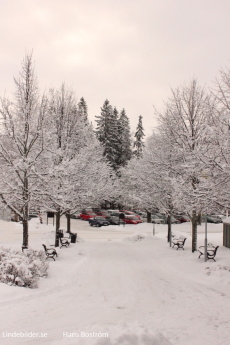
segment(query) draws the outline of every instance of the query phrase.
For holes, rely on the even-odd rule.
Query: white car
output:
[[[111,210],[106,210],[106,212],[108,212],[109,214],[118,213],[122,213],[118,210],[113,210],[109,209]]]
[[[152,223],[159,224],[165,224],[165,220],[162,218],[160,218],[156,215],[152,215],[151,217]]]

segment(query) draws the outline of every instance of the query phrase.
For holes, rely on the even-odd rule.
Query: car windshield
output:
[[[134,216],[130,216],[128,217],[127,218],[127,219],[136,220],[138,220],[138,217]]]
[[[96,218],[95,216],[95,219],[100,220],[105,220],[105,218],[101,216],[97,216]]]
[[[93,212],[87,212],[88,215],[97,215]]]

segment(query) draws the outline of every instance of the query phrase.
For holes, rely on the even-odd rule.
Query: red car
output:
[[[139,219],[141,220],[141,216],[140,215],[133,213],[135,212],[124,210],[120,210],[120,212],[124,213],[126,215],[130,215],[135,216]]]
[[[135,216],[137,215],[125,215],[125,218],[122,220],[127,224],[138,224],[143,222],[137,217]]]
[[[99,216],[108,217],[111,215],[106,211],[101,211],[97,212],[98,217]]]
[[[89,219],[94,217],[97,215],[93,212],[83,212],[80,214],[80,218],[83,220],[89,220]]]

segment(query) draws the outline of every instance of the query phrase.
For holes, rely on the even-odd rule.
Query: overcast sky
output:
[[[31,0],[0,0],[0,92],[2,96],[5,92],[10,95],[14,88],[13,77],[18,75],[25,52],[33,50],[33,56],[40,87],[42,90],[60,86],[63,81],[74,90],[79,100],[83,95],[88,105],[89,117],[93,122],[96,115],[100,115],[100,109],[106,98],[119,110],[125,108],[131,124],[131,129],[135,130],[139,115],[143,115],[143,124],[147,135],[156,124],[153,107],[163,109],[163,103],[170,95],[170,87],[175,88],[195,77],[203,85],[211,86],[221,67],[230,66],[230,0],[224,0]]]

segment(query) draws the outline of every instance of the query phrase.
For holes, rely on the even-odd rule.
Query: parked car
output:
[[[165,223],[167,222],[167,216],[164,214],[162,214],[157,212],[152,214],[156,215],[158,218],[164,219]]]
[[[107,221],[104,217],[100,216],[94,216],[96,217],[89,218],[89,221],[88,219],[90,226],[98,226],[96,227],[106,226],[110,225],[109,221]]]
[[[33,218],[37,218],[38,216],[38,214],[29,214],[28,219],[29,220]]]
[[[109,221],[111,225],[124,225],[125,223],[123,220],[116,216],[110,216],[110,217]]]
[[[188,216],[184,215],[176,215],[174,216],[178,221],[179,219],[180,223],[189,222],[190,220],[190,218]]]
[[[118,209],[114,210],[110,209],[105,211],[108,212],[110,214],[115,213],[119,213],[119,210]]]
[[[211,215],[211,217],[213,217],[221,219],[223,223],[223,219],[227,218],[226,217],[226,216],[221,214],[215,215],[217,214],[213,215],[215,214]]]
[[[76,212],[70,215],[70,218],[75,219],[80,219],[81,217],[81,212],[79,211],[77,212]]]
[[[82,209],[81,213],[86,212],[94,212],[95,213],[93,209],[88,207],[89,208],[86,208]]]
[[[98,216],[102,216],[103,217],[107,220],[109,221],[110,217],[110,215],[107,211],[103,210],[100,211],[96,213]]]
[[[222,219],[218,218],[213,216],[207,215],[207,222],[209,223],[213,223],[217,224],[222,222]],[[202,222],[205,222],[206,221],[206,217],[204,214],[202,217]]]
[[[92,208],[92,210],[95,214],[96,213],[100,211],[100,208]]]
[[[175,217],[171,216],[171,223],[174,224],[180,224],[181,223],[179,219],[178,221]]]
[[[120,210],[120,212],[125,214],[126,215],[132,215],[138,217],[140,220],[141,218],[141,216],[131,211],[125,210]]]
[[[167,224],[168,218],[168,216],[164,214],[165,215],[161,214],[157,214],[159,218],[163,218],[165,223]],[[171,223],[174,224],[180,224],[181,222],[175,218],[176,217],[171,216]]]
[[[210,223],[222,223],[222,219],[218,217],[214,216],[207,216],[207,222]]]
[[[142,223],[142,219],[141,221],[139,218],[134,215],[125,215],[125,218],[122,220],[127,224],[137,224]]]
[[[89,220],[89,219],[94,217],[97,215],[93,212],[83,212],[80,214],[80,218],[83,220]]]
[[[159,224],[165,224],[165,220],[162,218],[158,218],[160,217],[156,215],[152,215],[151,217],[152,223]]]
[[[119,217],[120,215],[121,213],[122,215],[122,212],[118,212],[120,211],[116,212],[110,213],[110,217],[113,216]]]

